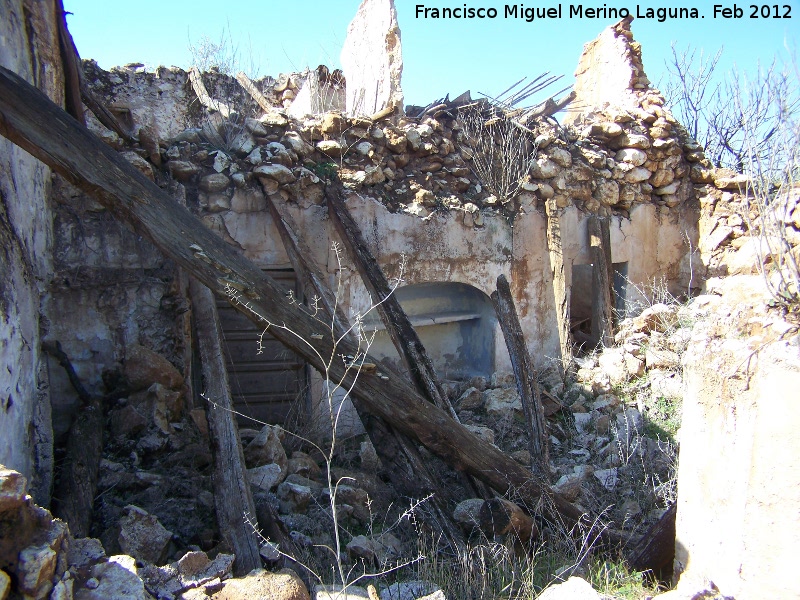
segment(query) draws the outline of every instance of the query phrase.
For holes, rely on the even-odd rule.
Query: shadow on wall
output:
[[[464,379],[477,375],[489,377],[495,369],[495,334],[497,319],[490,298],[477,288],[463,283],[440,282],[411,285],[400,288],[394,293],[410,320],[433,362],[438,375],[443,379]],[[380,360],[397,364],[400,359],[390,338],[377,318],[367,323],[367,329],[378,330],[369,354]]]

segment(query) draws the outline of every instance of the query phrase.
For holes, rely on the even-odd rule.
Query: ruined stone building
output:
[[[647,76],[628,19],[606,29],[585,48],[576,72],[573,100],[560,122],[551,117],[530,118],[519,151],[531,163],[517,193],[501,195],[474,168],[481,147],[460,118],[471,101],[402,109],[400,39],[393,8],[384,14],[377,43],[358,32],[370,15],[360,14],[351,26],[352,38],[367,44],[375,65],[358,64],[345,50],[343,73],[323,68],[250,82],[255,94],[233,76],[160,67],[151,73],[134,64],[105,71],[89,60],[81,64],[88,89],[111,111],[130,138],[108,129],[86,110],[87,127],[286,290],[286,303],[314,304],[309,288],[295,271],[275,222],[276,214],[288,215],[333,289],[338,289],[342,311],[376,333],[370,352],[379,366],[402,364],[328,215],[324,186],[334,175],[343,183],[346,205],[373,256],[389,280],[402,277],[395,294],[428,351],[441,380],[465,380],[512,369],[491,297],[502,274],[510,284],[528,351],[540,369],[559,365],[566,355],[602,342],[597,320],[597,262],[589,227],[594,218],[608,225],[615,318],[637,315],[658,288],[683,298],[702,288],[709,257],[719,247],[700,243],[713,228],[701,215],[701,197],[738,192],[739,176],[710,168],[700,147],[675,120]],[[101,397],[137,357],[166,362],[181,376],[173,388],[181,396],[166,411],[203,406],[187,274],[140,232],[131,230],[114,213],[3,137],[0,141],[0,235],[2,241],[0,295],[0,463],[18,470],[31,480],[34,499],[47,505],[52,481],[53,442],[65,433],[80,402],[64,370],[42,345],[58,341],[90,393]],[[237,409],[254,418],[275,423],[312,416],[324,382],[304,362],[218,297],[222,334]],[[13,0],[3,24],[0,62],[63,106],[69,94],[59,42],[59,17],[52,3]],[[218,291],[239,294],[234,280]]]

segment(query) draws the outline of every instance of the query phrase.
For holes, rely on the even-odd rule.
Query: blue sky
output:
[[[94,0],[64,0],[69,26],[82,58],[95,58],[103,68],[139,61],[152,68],[161,64],[186,68],[192,63],[188,45],[204,36],[218,41],[225,30],[237,42],[242,57],[258,66],[260,73],[272,75],[324,64],[336,68],[348,25],[361,0],[138,0],[123,4]],[[566,18],[571,3],[539,0],[522,3],[525,7],[562,7],[563,18],[528,21],[503,17],[505,3],[488,0],[435,1],[395,0],[401,29],[404,65],[403,82],[406,103],[426,104],[449,93],[453,97],[468,89],[495,95],[524,76],[534,77],[545,71],[565,75],[565,86],[571,82],[583,45],[617,18]],[[800,27],[800,0],[778,0],[780,15],[789,10],[792,18],[750,18],[750,4],[736,3],[742,10],[742,19],[713,17],[715,0],[646,0],[640,4],[606,1],[607,8],[626,8],[634,15],[662,7],[693,7],[706,18],[690,20],[633,19],[633,33],[642,44],[645,69],[653,83],[659,82],[674,42],[680,49],[690,45],[711,54],[724,47],[721,67],[726,71],[735,65],[742,70],[754,70],[759,62],[769,64],[776,55],[786,58],[786,45],[797,50]],[[430,8],[457,7],[497,9],[496,19],[447,20],[416,17],[418,3]],[[604,2],[583,3],[583,7],[604,7]],[[721,4],[731,8],[734,2]]]

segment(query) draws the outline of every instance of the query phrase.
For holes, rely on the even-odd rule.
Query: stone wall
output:
[[[509,277],[532,353],[541,361],[558,353],[546,236],[545,201],[559,208],[568,282],[574,264],[590,264],[585,217],[596,213],[612,219],[612,260],[623,265],[630,282],[626,295],[632,308],[655,278],[677,294],[700,282],[700,273],[691,281],[691,249],[697,246],[695,190],[697,147],[664,107],[658,90],[642,89],[629,90],[635,104],[624,109],[586,104],[574,127],[565,129],[550,121],[530,123],[539,151],[521,193],[510,200],[496,198],[473,173],[474,145],[453,112],[425,118],[375,121],[329,113],[297,119],[291,116],[293,95],[285,91],[302,88],[302,75],[285,75],[256,82],[275,110],[251,112],[254,104],[235,82],[216,72],[203,75],[211,95],[226,93],[224,100],[238,112],[227,122],[199,110],[183,71],[161,69],[152,75],[130,67],[104,73],[89,65],[95,88],[112,104],[127,103],[135,119],[158,132],[160,167],[186,185],[188,204],[209,226],[263,267],[285,267],[289,265],[265,205],[265,194],[286,207],[306,235],[318,262],[335,272],[330,246],[336,238],[329,225],[323,203],[323,178],[334,170],[350,191],[348,204],[378,261],[389,273],[405,254],[409,261],[405,283],[460,282],[490,294],[499,273]],[[347,263],[343,281],[348,308],[360,312],[371,302]],[[621,23],[611,33],[634,54],[627,24]],[[499,342],[496,368],[507,367],[503,344]],[[129,156],[149,157],[153,152],[136,146]],[[158,92],[162,100],[156,105],[143,101]],[[155,125],[167,117],[163,105],[170,107],[169,124]],[[190,126],[179,133],[174,129],[175,122]]]
[[[41,303],[51,272],[52,225],[50,202],[50,170],[4,138],[0,138],[0,271],[3,275],[0,281],[0,391],[0,463],[19,471],[31,481],[31,493],[42,503],[48,503],[52,469],[52,437],[50,426],[47,364],[40,347],[41,334],[48,324],[42,317]],[[19,74],[58,103],[64,104],[63,76],[59,54],[56,3],[24,0],[10,0],[3,4],[3,18],[0,22],[0,65]]]

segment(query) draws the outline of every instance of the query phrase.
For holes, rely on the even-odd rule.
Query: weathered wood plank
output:
[[[210,110],[219,112],[224,118],[228,118],[233,110],[226,104],[210,96],[203,82],[201,73],[197,67],[193,67],[189,70],[188,77],[192,88],[201,104]]]
[[[481,531],[491,540],[498,536],[513,536],[514,540],[524,545],[528,544],[532,538],[538,537],[539,533],[531,517],[526,514],[521,508],[512,502],[503,498],[493,498],[484,502],[479,511],[478,522]]]
[[[223,351],[220,342],[222,331],[213,294],[206,286],[192,278],[188,281],[197,334],[197,341],[200,353],[204,388],[204,396],[207,400],[206,410],[214,464],[212,479],[216,512],[220,533],[236,555],[235,573],[245,574],[261,566],[257,533],[245,519],[246,514],[257,525],[255,507],[247,478],[239,433],[233,412],[233,405]]]
[[[593,215],[588,219],[588,233],[593,266],[592,271],[592,337],[594,342],[605,347],[610,347],[614,344],[613,331],[613,269],[611,261],[610,232],[609,221]]]
[[[402,432],[414,438],[453,467],[468,472],[502,493],[511,492],[531,509],[544,493],[560,514],[571,523],[580,520],[582,513],[522,466],[495,447],[462,427],[445,411],[425,400],[403,377],[392,376],[388,382],[374,375],[357,373],[341,360],[326,365],[323,358],[332,356],[334,342],[321,334],[319,323],[287,299],[279,286],[159,188],[37,90],[11,71],[0,67],[0,133],[48,165],[72,183],[89,194],[154,244],[165,254],[207,286],[225,296],[240,311],[322,372],[329,368],[331,377],[353,386],[353,398],[364,409],[382,418]],[[345,340],[338,347],[345,353],[354,353],[358,350]]]
[[[501,274],[497,280],[497,289],[491,296],[506,343],[521,398],[528,436],[529,449],[533,463],[532,468],[541,475],[547,475],[549,462],[546,425],[537,374],[526,345],[509,284],[505,276]]]
[[[548,200],[545,204],[547,220],[547,242],[552,280],[552,286],[556,310],[556,316],[560,345],[561,363],[564,370],[568,369],[572,359],[572,350],[570,330],[570,289],[567,283],[561,236],[560,222],[563,209],[559,209],[552,200]]]
[[[637,571],[651,571],[660,579],[669,581],[672,577],[673,561],[675,554],[676,532],[676,504],[673,504],[662,516],[642,537],[639,541],[628,553],[628,564]]]
[[[269,102],[250,79],[244,72],[238,72],[236,78],[240,84],[251,96],[265,112],[269,113],[274,110]]]

